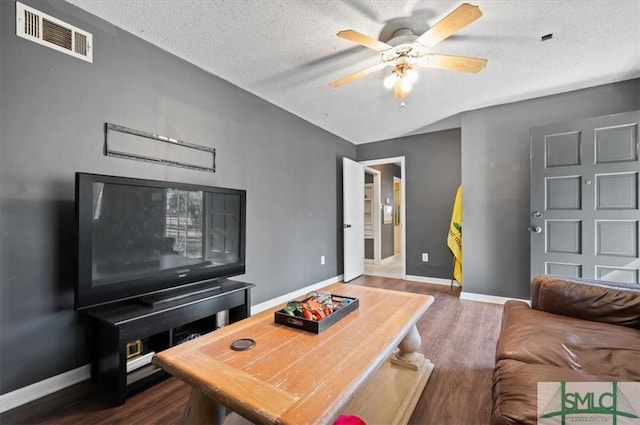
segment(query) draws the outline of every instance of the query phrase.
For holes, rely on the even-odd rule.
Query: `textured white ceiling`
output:
[[[337,37],[338,30],[353,29],[386,42],[398,28],[408,27],[420,35],[460,5],[462,1],[245,0],[66,0],[71,3],[292,113],[356,144],[388,139],[454,124],[459,112],[628,79],[640,76],[640,0],[489,0],[469,1],[482,9],[482,17],[432,49],[436,53],[488,58],[487,68],[477,74],[423,68],[404,108],[394,99],[391,91],[383,88],[382,82],[390,67],[338,88],[327,87],[329,82],[377,63],[380,59],[379,53]],[[542,42],[540,37],[553,32],[552,40]]]

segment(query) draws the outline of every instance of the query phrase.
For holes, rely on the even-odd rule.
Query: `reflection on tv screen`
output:
[[[92,237],[92,286],[99,286],[131,279],[147,277],[162,272],[175,270],[176,273],[184,273],[195,269],[213,267],[233,263],[239,261],[240,237],[240,195],[151,187],[93,182]]]

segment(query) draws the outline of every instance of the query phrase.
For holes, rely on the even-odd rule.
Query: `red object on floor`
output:
[[[340,415],[336,420],[333,425],[366,425],[366,424],[363,420],[358,417],[354,415]]]

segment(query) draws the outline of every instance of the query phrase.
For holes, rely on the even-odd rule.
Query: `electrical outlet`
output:
[[[424,262],[428,262],[429,260],[429,254],[427,253],[422,253],[422,261]]]
[[[320,261],[321,265],[325,265],[325,256],[323,256],[325,255],[321,256],[321,260]]]

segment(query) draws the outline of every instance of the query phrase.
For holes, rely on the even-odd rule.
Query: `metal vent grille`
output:
[[[72,30],[64,27],[48,20],[49,19],[42,19],[43,25],[43,40],[52,43],[61,47],[67,50],[72,50]]]
[[[74,51],[79,54],[86,56],[87,54],[87,36],[83,34],[76,32],[75,35],[75,46]]]
[[[24,17],[25,17],[24,22],[24,33],[35,37],[40,37],[40,24],[39,17],[34,13],[25,10]]]
[[[23,4],[16,1],[16,34],[21,37],[92,63],[92,34],[75,27]]]

